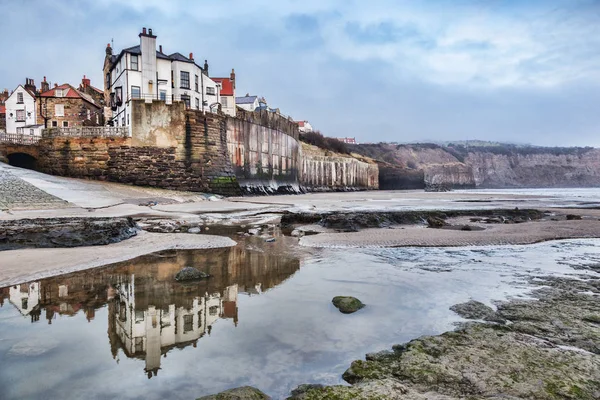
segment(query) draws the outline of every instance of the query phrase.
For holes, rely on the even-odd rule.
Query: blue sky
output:
[[[0,87],[14,88],[28,76],[38,83],[44,75],[52,82],[77,84],[85,73],[96,86],[101,86],[104,48],[112,39],[117,50],[138,44],[138,33],[143,26],[152,28],[166,52],[194,53],[196,60],[209,59],[211,75],[227,76],[232,67],[236,69],[238,94],[257,94],[296,119],[306,119],[328,136],[354,136],[361,142],[396,141],[401,142],[479,139],[548,145],[600,146],[600,0],[459,0],[447,1],[349,0],[255,1],[69,0],[0,0],[0,14],[3,20],[2,39],[3,59],[0,63]]]

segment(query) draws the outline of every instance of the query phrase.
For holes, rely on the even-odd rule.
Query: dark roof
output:
[[[182,55],[181,53],[177,52],[170,55],[169,56],[170,59],[174,61],[179,61],[191,63],[194,63],[194,61]]]
[[[257,96],[246,96],[242,97],[236,97],[236,104],[252,104],[257,98]]]
[[[136,55],[141,55],[141,49],[140,45],[138,45],[122,50],[122,52],[125,52]],[[157,58],[170,60],[170,57],[158,51],[156,51],[156,56]]]

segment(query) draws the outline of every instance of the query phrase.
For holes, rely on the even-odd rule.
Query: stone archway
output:
[[[38,162],[37,158],[30,154],[21,152],[17,152],[13,153],[7,154],[8,164],[17,167],[24,168],[34,170],[38,170]]]

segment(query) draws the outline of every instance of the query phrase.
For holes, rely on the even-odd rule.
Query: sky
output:
[[[236,72],[237,95],[252,94],[264,96],[270,105],[297,120],[306,120],[328,137],[355,137],[360,142],[418,142],[464,140],[486,140],[552,146],[600,146],[600,0],[411,0],[288,0],[219,1],[107,0],[0,0],[2,59],[0,63],[0,88],[13,89],[27,77],[39,84],[45,75],[50,82],[78,84],[85,73],[96,87],[102,87],[102,70],[106,44],[113,41],[116,51],[139,44],[138,35],[142,27],[151,28],[166,53],[193,53],[196,60],[208,59],[211,76],[227,76],[233,67]]]

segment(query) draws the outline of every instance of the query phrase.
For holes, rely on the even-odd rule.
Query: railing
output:
[[[129,136],[129,131],[128,127],[121,127],[99,126],[97,127],[82,127],[60,128],[50,128],[42,130],[42,137],[125,137]]]
[[[26,135],[22,134],[0,133],[0,142],[5,143],[17,144],[26,145],[32,145],[37,144],[41,137],[39,136]]]

